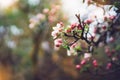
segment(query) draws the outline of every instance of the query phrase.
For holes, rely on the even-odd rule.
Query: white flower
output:
[[[92,56],[91,53],[84,53],[84,59],[87,59],[91,57]]]
[[[71,50],[67,50],[67,55],[69,56],[73,55],[77,55],[77,52],[72,48],[69,49]]]
[[[54,48],[55,50],[59,50],[59,49],[62,44],[62,40],[63,39],[59,38],[55,40],[54,41]]]

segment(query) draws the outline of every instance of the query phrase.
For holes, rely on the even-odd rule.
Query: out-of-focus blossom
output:
[[[43,13],[47,14],[49,11],[48,7],[47,9],[46,7],[44,10],[43,8]]]
[[[94,67],[97,67],[98,65],[98,64],[97,60],[93,60],[93,62],[92,62]]]
[[[36,16],[37,19],[40,20],[44,20],[45,19],[45,15],[41,13],[38,13]]]
[[[81,60],[80,64],[82,65],[86,64],[86,60],[84,59],[82,60]]]
[[[73,49],[75,48],[70,48],[70,50],[67,50],[67,55],[69,56],[73,55],[77,55],[77,52]]]
[[[112,65],[111,63],[107,63],[106,69],[108,70],[109,69],[113,66]]]
[[[81,65],[77,64],[79,65],[76,65],[76,69],[80,70],[81,69]]]
[[[59,50],[59,49],[62,44],[63,43],[61,38],[57,38],[59,39],[55,39],[54,42],[54,48],[55,50]]]
[[[38,13],[37,15],[31,18],[30,17],[29,23],[30,21],[29,28],[33,29],[31,28],[33,28],[37,25],[42,21],[45,20],[45,15],[41,13]]]
[[[44,50],[49,52],[50,50],[49,42],[47,41],[43,41],[45,42],[42,42],[41,46]]]
[[[90,53],[84,53],[84,59],[88,59],[93,56],[92,55],[91,53]]]
[[[53,30],[51,34],[53,38],[53,39],[58,38],[56,37],[60,34],[64,27],[63,28],[63,24],[59,23],[55,26],[57,27],[53,27]]]

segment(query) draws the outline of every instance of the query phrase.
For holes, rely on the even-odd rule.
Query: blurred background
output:
[[[66,54],[66,50],[62,49],[58,52],[54,51],[53,40],[51,36],[52,27],[56,25],[57,22],[63,21],[65,25],[66,24],[70,22],[74,22],[76,20],[74,14],[80,11],[78,9],[82,1],[83,0],[76,0],[74,3],[74,0],[71,0],[71,4],[70,2],[69,4],[70,0],[0,0],[0,80],[81,80],[100,80],[104,78],[102,77],[93,75],[86,73],[80,74],[78,70],[75,69],[74,61],[74,57],[68,57]]]

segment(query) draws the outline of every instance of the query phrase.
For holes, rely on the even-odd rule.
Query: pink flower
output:
[[[63,28],[63,24],[62,23],[58,23],[55,28],[54,26],[53,28],[54,32],[53,30],[51,34],[53,37],[53,39],[57,38],[57,37],[60,33],[61,31],[62,33]]]
[[[94,40],[95,39],[95,35],[92,36],[88,38],[91,40]]]
[[[98,29],[98,28],[95,27],[93,32],[96,33],[97,33]]]
[[[107,28],[104,24],[102,27],[103,30],[106,30]]]
[[[80,31],[82,28],[82,27],[79,23],[77,27]]]
[[[73,29],[79,25],[76,23],[74,23],[70,25],[70,28]]]
[[[93,22],[93,20],[89,19],[88,19],[84,21],[85,24],[89,24]]]
[[[54,48],[55,50],[59,50],[59,49],[62,44],[62,40],[63,39],[59,38],[55,40],[54,41]]]
[[[40,13],[36,15],[37,19],[40,20],[44,20],[45,19],[45,15]]]
[[[110,53],[110,48],[109,47],[105,47],[105,53],[108,53],[106,54]]]
[[[73,29],[69,28],[65,30],[66,33],[70,33],[72,30]]]
[[[98,65],[97,60],[93,60],[93,62],[92,62],[94,67],[97,67]]]
[[[83,65],[87,62],[85,61],[87,60],[83,59],[80,64]]]
[[[65,30],[66,33],[70,33],[72,30],[71,26],[69,24]]]
[[[84,59],[88,59],[92,56],[91,53],[84,53]]]
[[[53,39],[57,38],[58,34],[58,31],[52,31],[51,36],[52,34]]]
[[[79,65],[76,65],[76,69],[80,70],[81,69],[81,65],[77,64]]]
[[[43,13],[47,14],[49,11],[48,7],[47,9],[46,7],[44,10],[43,8]]]
[[[63,29],[63,24],[61,23],[57,23],[56,27],[53,27],[53,31],[54,30],[61,32]]]
[[[115,38],[114,40],[114,37],[110,37],[109,40],[109,42],[114,42]]]
[[[54,44],[58,47],[62,45],[62,39],[60,37],[58,40],[57,38],[54,42]]]
[[[31,29],[35,27],[35,24],[34,23],[30,23],[29,25],[29,29],[30,27]]]
[[[110,69],[112,66],[111,62],[110,64],[109,62],[106,67],[106,69]]]
[[[114,16],[109,16],[110,21],[111,20],[114,20],[116,16],[112,15]]]

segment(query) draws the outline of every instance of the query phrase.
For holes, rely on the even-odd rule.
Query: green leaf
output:
[[[75,46],[75,51],[81,51],[81,46],[77,46],[76,48]]]
[[[120,45],[116,45],[118,46],[114,49],[116,50],[120,50]]]
[[[89,32],[89,27],[86,23],[85,28],[86,33],[88,30]]]
[[[64,48],[68,50],[70,50],[70,47],[69,46],[64,44],[63,46],[62,44],[63,48]]]
[[[77,30],[78,33],[82,33],[82,30]]]

